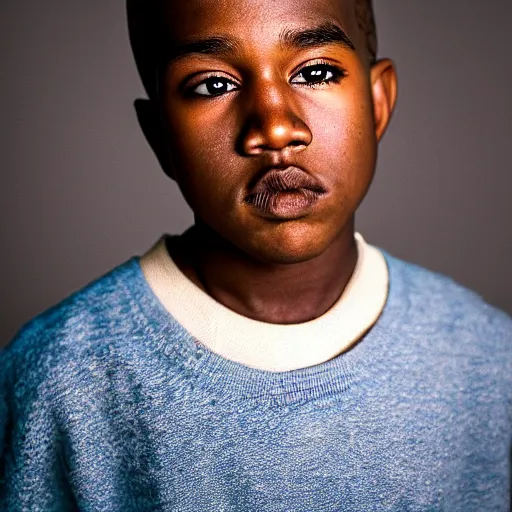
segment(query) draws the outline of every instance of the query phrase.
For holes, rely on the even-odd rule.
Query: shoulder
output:
[[[8,382],[18,388],[20,393],[24,390],[41,391],[42,387],[51,387],[52,379],[61,372],[67,372],[72,364],[89,359],[92,354],[98,355],[120,340],[126,340],[130,331],[136,330],[138,313],[137,303],[130,289],[133,281],[140,280],[140,269],[136,258],[134,257],[105,274],[33,319],[22,327],[11,342],[0,354],[0,381]]]
[[[440,339],[454,346],[453,350],[469,350],[484,353],[489,350],[498,360],[501,356],[512,365],[512,318],[505,312],[489,304],[479,295],[446,276],[411,263],[396,258],[383,251],[389,269],[390,281],[390,301],[405,328],[411,332],[429,334],[431,340]]]

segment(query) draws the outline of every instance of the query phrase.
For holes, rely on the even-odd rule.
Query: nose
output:
[[[241,151],[246,155],[257,155],[267,151],[278,151],[286,149],[293,151],[300,151],[306,148],[312,141],[312,133],[305,121],[301,118],[298,107],[293,99],[293,92],[287,83],[282,85],[258,83],[253,85],[254,93],[248,92],[246,97],[240,99],[246,104],[245,118],[240,143]]]

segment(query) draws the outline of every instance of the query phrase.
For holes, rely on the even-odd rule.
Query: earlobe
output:
[[[143,99],[137,99],[134,103],[138,121],[141,128],[148,143],[152,149],[166,175],[175,181],[175,173],[169,157],[169,153],[165,141],[164,132],[158,110],[154,101]]]
[[[380,141],[388,125],[395,106],[397,94],[397,79],[395,67],[392,61],[388,59],[382,59],[375,63],[371,69],[371,83],[374,109],[375,131],[377,140]]]

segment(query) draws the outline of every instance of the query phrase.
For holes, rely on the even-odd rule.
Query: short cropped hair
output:
[[[377,35],[376,26],[372,2],[372,0],[355,0],[355,8],[356,18],[360,29],[365,37],[365,42],[370,63],[373,65],[377,58]]]
[[[127,0],[127,6],[128,26],[131,44],[137,68],[142,81],[149,98],[157,97],[158,88],[157,83],[157,71],[162,64],[161,49],[160,51],[162,27],[158,14],[160,1],[156,0]],[[355,0],[355,12],[359,27],[365,37],[367,54],[370,64],[375,64],[377,53],[377,40],[376,27],[373,9],[372,0]]]

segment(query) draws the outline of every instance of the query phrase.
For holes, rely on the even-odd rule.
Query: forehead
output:
[[[254,42],[259,45],[273,42],[284,29],[305,28],[309,26],[316,26],[326,22],[333,22],[340,26],[358,47],[361,43],[355,13],[354,0],[185,0],[163,0],[163,23],[172,40],[180,41],[220,34],[232,37],[246,43]]]

